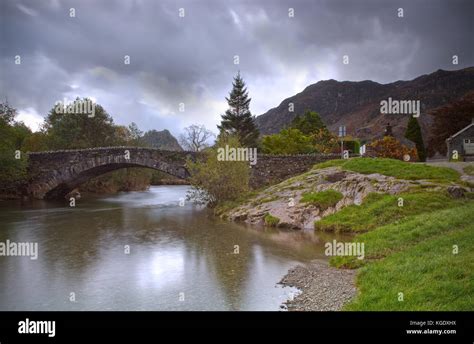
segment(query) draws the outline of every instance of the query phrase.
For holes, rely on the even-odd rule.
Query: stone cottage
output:
[[[447,155],[448,159],[456,159],[456,151],[460,160],[469,161],[474,160],[474,118],[472,123],[467,126],[461,130],[451,136],[446,140],[447,146]]]

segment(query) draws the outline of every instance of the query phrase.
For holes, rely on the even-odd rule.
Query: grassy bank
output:
[[[425,192],[404,193],[397,195],[378,194],[376,193],[369,194],[361,205],[351,205],[344,208],[338,212],[328,216],[319,221],[315,222],[315,229],[325,231],[348,232],[364,232],[372,230],[377,227],[393,222],[397,222],[410,216],[452,207],[462,205],[463,201],[453,199],[445,192]]]
[[[458,181],[461,174],[454,170],[446,167],[429,166],[425,164],[412,163],[408,163],[398,160],[382,158],[352,158],[354,159],[342,160],[331,160],[323,163],[317,164],[312,168],[316,169],[320,169],[328,167],[339,166],[344,170],[367,174],[377,173],[394,177],[399,179],[414,180],[425,179],[443,182]]]
[[[354,257],[332,257],[330,264],[340,268],[360,268],[357,277],[358,296],[344,308],[353,311],[384,310],[430,310],[434,311],[451,310],[474,310],[474,227],[474,202],[469,198],[454,199],[446,192],[419,188],[399,195],[370,194],[360,206],[352,205],[315,223],[315,230],[352,232],[357,234],[353,241],[364,243],[365,257],[362,261]],[[409,163],[387,159],[353,159],[346,161],[331,161],[316,165],[315,169],[339,165],[342,169],[366,174],[377,173],[409,180],[426,179],[444,185],[448,183],[459,181],[459,173],[448,168]]]
[[[224,212],[243,204],[233,215],[235,219],[247,218],[249,213],[255,223],[264,214],[263,222],[268,226],[290,223],[306,211],[303,225],[314,221],[314,230],[353,233],[353,241],[364,244],[363,260],[352,256],[337,256],[331,258],[330,265],[342,269],[358,268],[356,280],[358,295],[344,307],[349,310],[474,310],[474,216],[474,193],[468,191],[469,185],[462,181],[458,172],[450,168],[388,159],[356,158],[347,160],[334,160],[315,165],[313,170],[288,179],[277,185],[262,190],[258,190],[235,201],[220,205],[218,209]],[[346,206],[323,218],[314,215],[311,205],[323,210],[336,204],[345,197],[350,201],[343,204],[352,204],[361,195],[367,195],[361,203]],[[306,297],[308,309],[319,307],[310,295]],[[394,195],[381,193],[391,188],[406,191]],[[317,285],[316,277],[305,279],[305,286]],[[332,169],[322,171],[331,166],[356,173],[341,173]],[[399,181],[381,176],[363,176],[359,174],[378,174],[393,177]],[[292,207],[287,204],[290,197],[299,200]]]
[[[365,243],[367,265],[361,268],[357,277],[358,295],[355,300],[346,306],[346,310],[430,310],[434,311],[451,310],[474,310],[474,229],[474,202],[461,207],[445,210],[439,213],[419,215],[399,225],[390,225],[360,236],[356,239]]]

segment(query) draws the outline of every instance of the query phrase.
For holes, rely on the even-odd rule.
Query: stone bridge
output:
[[[158,170],[179,178],[184,179],[190,175],[184,164],[187,158],[195,159],[197,153],[181,151],[167,151],[150,148],[132,147],[109,147],[107,148],[98,148],[29,153],[28,164],[28,172],[30,176],[30,180],[27,191],[30,196],[41,199],[45,198],[50,199],[63,198],[74,189],[83,183],[96,176],[122,168],[137,167],[143,167]]]
[[[184,180],[190,176],[185,164],[188,158],[194,160],[200,157],[200,153],[181,151],[168,151],[150,148],[134,147],[108,147],[106,148],[98,148],[29,153],[28,165],[28,171],[30,178],[27,188],[28,195],[37,198],[57,199],[62,198],[83,183],[102,174],[123,168],[136,167],[144,167],[161,171]],[[256,165],[252,166],[250,183],[252,187],[259,187],[275,183],[308,170],[316,163],[332,159],[340,158],[340,154],[290,155],[266,155],[258,154]]]

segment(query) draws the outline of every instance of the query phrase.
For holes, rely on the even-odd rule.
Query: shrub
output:
[[[410,157],[410,161],[417,161],[418,158],[416,148],[410,148],[400,143],[398,140],[391,136],[386,136],[382,139],[374,141],[368,145],[369,150],[369,154],[375,157],[388,158],[396,159],[400,160],[404,160],[404,156],[407,155]]]
[[[281,130],[280,133],[271,135],[264,136],[262,140],[262,146],[264,153],[271,154],[306,154],[314,152],[314,148],[311,141],[311,137],[304,135],[300,130],[291,128]]]
[[[350,140],[344,140],[344,149],[349,151],[355,154],[359,154],[360,150],[360,141],[356,139],[352,139]]]
[[[280,220],[278,217],[273,216],[269,213],[265,215],[264,220],[265,225],[272,227],[276,227],[279,224]]]
[[[203,161],[188,161],[187,166],[191,176],[189,180],[192,187],[187,196],[187,199],[199,204],[206,204],[211,208],[223,202],[236,200],[241,197],[249,191],[249,185],[250,169],[248,161],[222,161],[218,160],[218,148],[222,148],[227,145],[233,148],[241,148],[237,137],[222,135],[215,146],[205,151],[205,155]]]

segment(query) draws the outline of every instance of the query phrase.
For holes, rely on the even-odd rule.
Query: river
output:
[[[65,202],[32,201],[28,202],[6,201],[0,203],[0,242],[30,242],[38,244],[38,259],[34,260],[29,257],[0,256],[0,310],[279,310],[282,302],[295,295],[296,289],[281,286],[277,284],[292,266],[315,259],[324,259],[324,243],[336,237],[331,234],[317,235],[310,231],[296,231],[249,227],[224,221],[213,216],[209,210],[186,202],[180,206],[180,198],[184,197],[189,186],[153,186],[148,191],[121,193],[113,196],[89,197],[78,200],[74,209]]]

